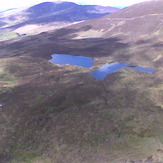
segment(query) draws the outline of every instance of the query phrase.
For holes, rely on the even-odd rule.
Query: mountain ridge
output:
[[[144,38],[149,36],[149,33],[153,38],[156,34],[156,37],[162,37],[162,26],[163,22],[162,21],[163,13],[162,9],[163,5],[162,1],[158,0],[159,1],[146,2],[134,5],[128,8],[123,9],[114,13],[110,15],[103,16],[103,17],[92,20],[88,20],[84,22],[68,27],[69,28],[74,28],[74,29],[78,28],[82,28],[82,26],[90,26],[90,34],[92,29],[93,32],[94,30],[95,35],[93,36],[89,35],[89,29],[83,36],[79,34],[78,38],[84,38],[87,34],[88,38],[90,37],[104,37],[109,38],[107,37],[115,36],[128,39],[130,38],[131,42],[133,38],[138,39],[142,35]],[[147,6],[144,10],[141,6],[143,5]]]
[[[30,33],[31,32],[30,27],[31,25],[36,26],[35,30],[38,31],[37,28],[39,29],[39,26],[42,26],[43,31],[49,30],[48,29],[48,25],[51,29],[53,25],[55,27],[52,29],[63,27],[63,23],[68,25],[72,23],[77,22],[84,20],[91,19],[106,15],[119,10],[118,8],[112,7],[105,7],[94,5],[80,5],[70,2],[62,2],[58,3],[52,2],[44,2],[21,10],[20,9],[16,10],[6,12],[6,16],[5,17],[5,12],[0,14],[3,15],[0,17],[1,21],[1,31],[11,32],[15,32],[23,34],[19,28],[27,28],[26,33]]]

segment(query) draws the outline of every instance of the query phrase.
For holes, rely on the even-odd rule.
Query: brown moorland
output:
[[[52,163],[120,163],[139,162],[156,163],[163,162],[163,105],[162,101],[163,97],[163,87],[162,83],[163,75],[163,60],[162,56],[163,48],[162,23],[161,0],[142,3],[132,6],[110,15],[100,18],[83,22],[70,27],[61,29],[54,31],[45,32],[35,36],[31,36],[0,42],[0,134],[0,162],[5,163],[11,162]],[[99,81],[90,76],[89,72],[98,67],[106,63],[116,62],[114,61],[127,62],[132,65],[137,65],[147,67],[152,67],[156,70],[154,74],[149,74],[127,69],[123,69],[106,77],[103,81]],[[90,69],[69,65],[63,66],[47,62],[53,53],[70,54],[94,57],[95,61],[94,67]]]

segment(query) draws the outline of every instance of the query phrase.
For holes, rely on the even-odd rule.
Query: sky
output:
[[[80,4],[91,4],[95,5],[110,6],[120,6],[124,7],[132,5],[138,3],[145,1],[148,1],[146,0],[62,0],[65,1],[69,1],[74,2]],[[0,11],[2,11],[8,9],[14,8],[25,7],[31,5],[36,4],[47,1],[53,1],[53,2],[56,0],[0,0]]]

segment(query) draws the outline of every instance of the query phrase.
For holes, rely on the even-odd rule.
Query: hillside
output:
[[[16,39],[0,42],[0,134],[0,162],[5,163],[11,162],[30,163],[97,163],[159,163],[163,162],[163,105],[162,101],[163,97],[163,62],[162,9],[161,11],[162,0],[157,0],[148,2],[137,4],[101,18],[90,20],[64,28],[57,30],[40,33],[39,35],[24,37],[20,37]],[[155,69],[155,73],[152,74],[144,73],[130,69],[123,69],[117,72],[107,76],[104,80],[96,80],[89,73],[107,63],[123,62],[135,66],[151,67]],[[51,54],[69,54],[93,57],[95,61],[94,67],[90,69],[69,65],[62,66],[57,64],[50,64]]]
[[[91,19],[99,17],[118,11],[120,9],[113,7],[107,7],[92,5],[80,5],[70,2],[45,2],[26,8],[9,10],[0,14],[0,27],[1,31],[10,33],[9,32],[22,34],[37,33],[66,26],[75,22],[78,22],[84,20]]]
[[[131,40],[136,39],[138,38],[136,37],[148,38],[150,34],[150,37],[158,36],[162,37],[162,16],[163,16],[162,12],[163,4],[161,0],[156,1],[143,2],[145,3],[143,4],[147,6],[146,8],[142,8],[142,4],[133,5],[132,7],[123,9],[120,11],[103,17],[95,20],[92,20],[78,24],[78,25],[74,26],[74,28],[80,28],[83,26],[91,26],[90,30],[95,30],[94,33],[97,33],[94,37],[105,37],[112,37],[116,36],[129,39],[127,38],[131,37]],[[92,37],[89,31],[87,31],[89,34],[85,36],[89,38]]]

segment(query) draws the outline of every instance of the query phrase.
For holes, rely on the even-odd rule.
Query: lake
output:
[[[102,80],[108,75],[118,71],[119,70],[127,66],[129,64],[127,63],[122,63],[114,62],[116,63],[107,64],[103,65],[103,66],[96,70],[91,73],[92,76],[99,80]]]
[[[155,69],[148,67],[138,67],[140,66],[132,67],[128,66],[127,68],[133,69],[138,71],[147,73],[151,74],[155,72]]]
[[[148,67],[144,67],[136,66],[134,67],[128,66],[128,63],[124,63],[114,62],[115,63],[107,64],[103,65],[103,66],[96,70],[91,73],[92,76],[99,80],[101,80],[105,79],[106,76],[113,73],[118,71],[119,70],[123,68],[127,68],[136,70],[142,72],[143,72],[151,74],[155,72],[155,69]]]
[[[89,68],[93,67],[94,59],[90,57],[78,56],[69,55],[65,54],[53,54],[52,57],[53,58],[49,61],[52,63],[63,65],[69,64],[72,65],[80,66],[82,67]]]
[[[95,78],[99,80],[104,80],[107,75],[114,73],[123,68],[127,68],[136,70],[142,72],[148,73],[151,74],[155,72],[155,69],[148,67],[141,67],[137,66],[133,67],[132,66],[128,66],[128,63],[126,63],[114,62],[109,64],[107,63],[102,66],[98,69],[92,72],[90,72],[90,76],[91,75]],[[51,60],[48,60],[52,63],[63,65],[67,65],[65,64],[80,66],[85,68],[89,68],[93,67],[94,59],[90,57],[78,56],[69,55],[65,54],[54,54],[53,53],[52,58]]]

